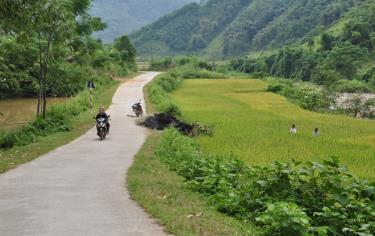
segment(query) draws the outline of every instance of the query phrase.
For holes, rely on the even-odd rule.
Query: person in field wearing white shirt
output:
[[[289,131],[291,134],[297,134],[297,129],[295,124],[293,124]]]

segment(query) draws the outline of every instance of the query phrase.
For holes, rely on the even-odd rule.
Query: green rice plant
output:
[[[375,128],[374,121],[368,120],[359,120],[342,115],[324,114],[308,111],[288,101],[285,97],[266,91],[268,85],[265,81],[242,79],[203,79],[199,80],[185,80],[181,87],[168,95],[183,113],[182,118],[188,122],[198,121],[208,125],[213,128],[213,137],[201,136],[197,140],[203,151],[214,155],[227,156],[232,154],[248,164],[264,166],[276,161],[290,161],[294,159],[300,161],[322,161],[333,156],[340,158],[341,162],[348,167],[351,172],[364,179],[375,180]],[[288,130],[292,124],[297,124],[297,135],[291,135]],[[314,128],[319,128],[320,136],[315,138],[312,134]]]

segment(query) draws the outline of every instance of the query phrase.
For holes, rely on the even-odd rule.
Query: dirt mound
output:
[[[139,122],[139,124],[153,130],[163,130],[169,128],[175,128],[185,135],[193,136],[197,136],[201,134],[209,135],[211,134],[211,130],[207,127],[199,123],[190,124],[182,121],[170,114],[166,113],[157,113],[152,116],[146,117],[143,121]]]

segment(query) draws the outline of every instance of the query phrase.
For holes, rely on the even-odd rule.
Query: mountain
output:
[[[188,3],[195,1],[196,0],[94,0],[90,13],[95,16],[101,17],[103,21],[107,23],[108,27],[105,31],[97,33],[96,36],[108,42],[127,33],[129,33],[156,20],[160,17],[181,7]]]
[[[309,1],[301,0],[210,0],[203,4],[192,3],[161,18],[157,21],[135,32],[130,36],[140,55],[160,55],[193,54],[203,55],[209,57],[230,57],[247,54],[252,51],[274,49],[300,42],[307,38],[317,36],[333,25],[355,6],[361,4],[367,0],[313,0]]]

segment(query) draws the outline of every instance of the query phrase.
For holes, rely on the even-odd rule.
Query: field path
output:
[[[20,236],[24,235],[47,236],[65,236],[69,235],[92,236],[118,235],[125,236],[158,236],[166,235],[161,227],[156,224],[136,203],[131,200],[125,186],[125,177],[128,169],[131,165],[134,157],[147,137],[147,130],[136,125],[134,119],[125,115],[131,113],[131,104],[143,98],[142,88],[158,74],[155,72],[150,72],[141,75],[129,82],[122,84],[116,93],[109,111],[112,119],[111,123],[112,127],[110,136],[103,143],[97,139],[95,127],[78,139],[43,156],[27,164],[23,165],[0,176],[0,236]]]

